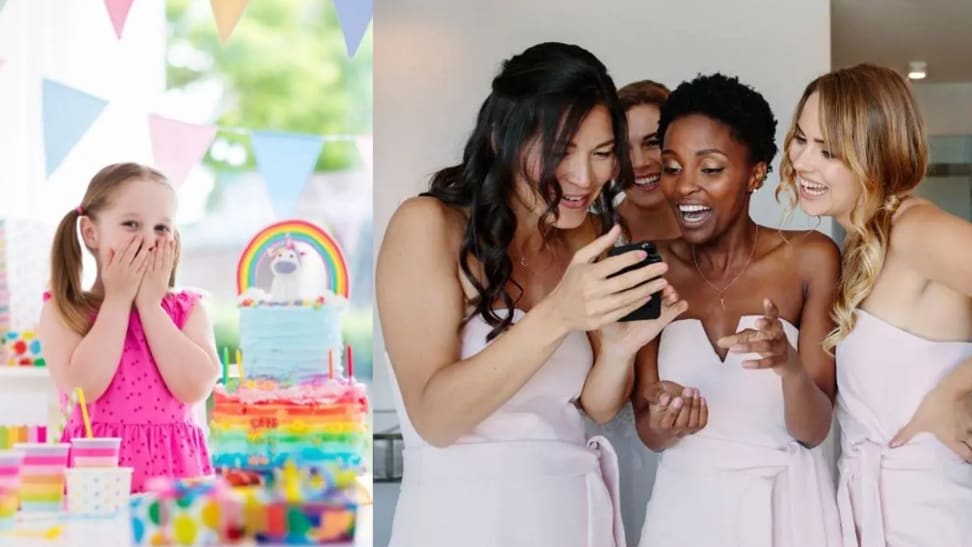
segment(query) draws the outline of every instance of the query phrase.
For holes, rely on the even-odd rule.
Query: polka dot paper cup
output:
[[[19,443],[13,448],[24,453],[24,457],[20,472],[20,486],[21,508],[24,512],[57,512],[62,509],[66,470],[70,445],[65,443],[50,444],[38,443]]]
[[[71,468],[67,470],[67,511],[71,514],[85,516],[112,516],[128,505],[130,497],[132,468],[122,467],[86,468]]]
[[[117,437],[97,438],[89,438],[79,437],[71,439],[70,467],[74,468],[105,467],[118,467],[121,439]]]

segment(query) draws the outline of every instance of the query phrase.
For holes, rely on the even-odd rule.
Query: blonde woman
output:
[[[969,545],[972,538],[972,430],[968,404],[972,381],[972,224],[946,213],[929,202],[909,195],[925,174],[927,154],[923,122],[906,80],[893,70],[868,64],[829,73],[811,82],[801,98],[785,142],[781,190],[791,192],[807,214],[833,216],[847,231],[841,277],[832,313],[837,326],[824,341],[825,349],[836,350],[839,421],[843,435],[838,496],[845,546]]]

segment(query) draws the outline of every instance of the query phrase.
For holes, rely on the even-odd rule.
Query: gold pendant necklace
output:
[[[693,262],[701,278],[714,290],[718,293],[723,311],[726,309],[724,294],[742,275],[748,267],[755,253],[756,246],[758,239],[758,225],[757,223],[754,235],[753,245],[749,257],[740,272],[725,286],[721,289],[717,287],[705,277],[697,261],[694,245],[691,245]]]

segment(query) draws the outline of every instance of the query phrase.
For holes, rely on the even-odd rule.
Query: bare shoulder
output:
[[[462,210],[444,203],[440,200],[430,196],[418,196],[406,200],[400,205],[391,218],[387,227],[383,247],[392,244],[396,246],[403,244],[409,247],[416,244],[429,245],[445,248],[455,251],[460,247],[466,219],[465,214]]]
[[[839,247],[830,237],[816,230],[809,230],[799,231],[793,230],[780,232],[786,241],[786,246],[790,249],[793,262],[802,274],[803,279],[812,279],[822,276],[834,278],[839,271],[841,257]]]
[[[900,248],[904,250],[912,249],[916,245],[927,245],[931,237],[937,237],[950,231],[963,229],[968,222],[941,209],[933,203],[923,198],[909,198],[898,210],[893,217],[890,238],[891,249]]]
[[[436,198],[428,196],[417,196],[405,200],[396,210],[389,223],[389,229],[394,228],[461,228],[467,219],[463,211],[447,204]]]

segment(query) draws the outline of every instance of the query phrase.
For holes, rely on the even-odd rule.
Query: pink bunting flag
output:
[[[121,39],[124,28],[133,0],[105,0],[105,4],[113,27],[117,38]]]
[[[151,139],[156,168],[164,174],[174,186],[179,187],[185,180],[194,166],[202,160],[216,134],[217,130],[216,126],[192,124],[170,119],[152,113],[148,119]]]

